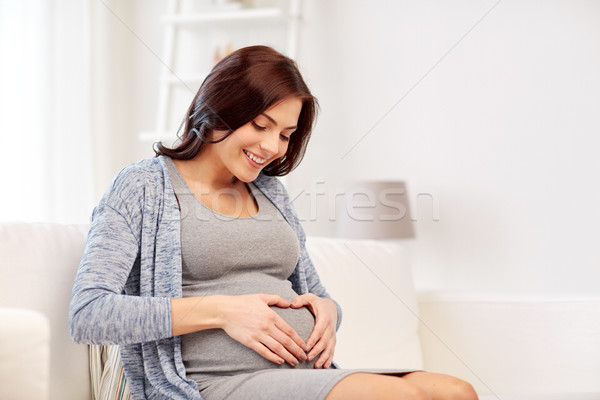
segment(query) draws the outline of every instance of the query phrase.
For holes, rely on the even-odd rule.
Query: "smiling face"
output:
[[[202,157],[210,156],[212,167],[220,169],[221,178],[236,178],[241,181],[248,182],[255,180],[262,169],[275,160],[283,156],[287,151],[290,135],[296,130],[300,113],[302,108],[302,101],[296,97],[285,99],[257,116],[253,120],[237,129],[221,142],[209,145]]]

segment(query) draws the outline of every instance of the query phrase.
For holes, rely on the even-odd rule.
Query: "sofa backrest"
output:
[[[88,227],[84,225],[79,226],[44,223],[0,223],[0,307],[8,307],[35,310],[45,315],[50,323],[50,400],[79,400],[91,398],[90,393],[87,346],[75,344],[70,338],[68,327],[68,307],[74,278],[84,248]]]
[[[326,288],[343,307],[343,321],[339,332],[335,359],[343,368],[422,368],[422,360],[418,331],[417,303],[410,267],[403,247],[394,242],[316,238],[308,238],[307,248]],[[0,306],[36,310],[45,315],[50,322],[51,338],[50,399],[79,400],[91,398],[87,346],[75,344],[70,338],[68,330],[68,307],[73,281],[84,249],[88,225],[65,225],[46,223],[0,223]]]

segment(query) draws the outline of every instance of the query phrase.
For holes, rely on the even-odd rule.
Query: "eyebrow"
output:
[[[263,113],[259,114],[265,117],[276,126],[278,126],[278,123],[271,117],[265,113]],[[292,126],[284,128],[284,130],[291,129],[297,129],[297,126]]]

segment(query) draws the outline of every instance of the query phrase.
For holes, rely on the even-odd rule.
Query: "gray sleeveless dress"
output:
[[[290,301],[297,296],[288,279],[296,265],[299,253],[299,246],[296,235],[274,205],[251,182],[248,186],[258,205],[258,213],[249,218],[225,216],[212,210],[195,197],[181,176],[170,158],[165,158],[181,212],[182,279],[183,297],[214,295],[238,295],[258,293],[277,294]],[[407,371],[381,371],[330,369],[313,369],[314,362],[301,362],[295,368],[286,363],[279,365],[265,359],[257,353],[231,338],[222,329],[210,329],[182,336],[182,354],[187,377],[197,382],[202,396],[205,400],[280,399],[324,399],[334,385],[345,376],[357,372],[373,372],[402,373]],[[306,308],[273,308],[306,342],[314,326],[314,315]]]

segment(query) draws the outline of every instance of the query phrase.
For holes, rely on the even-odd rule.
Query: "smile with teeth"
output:
[[[266,159],[261,158],[250,152],[246,150],[243,150],[244,152],[250,159],[258,164],[262,164],[265,163]]]

